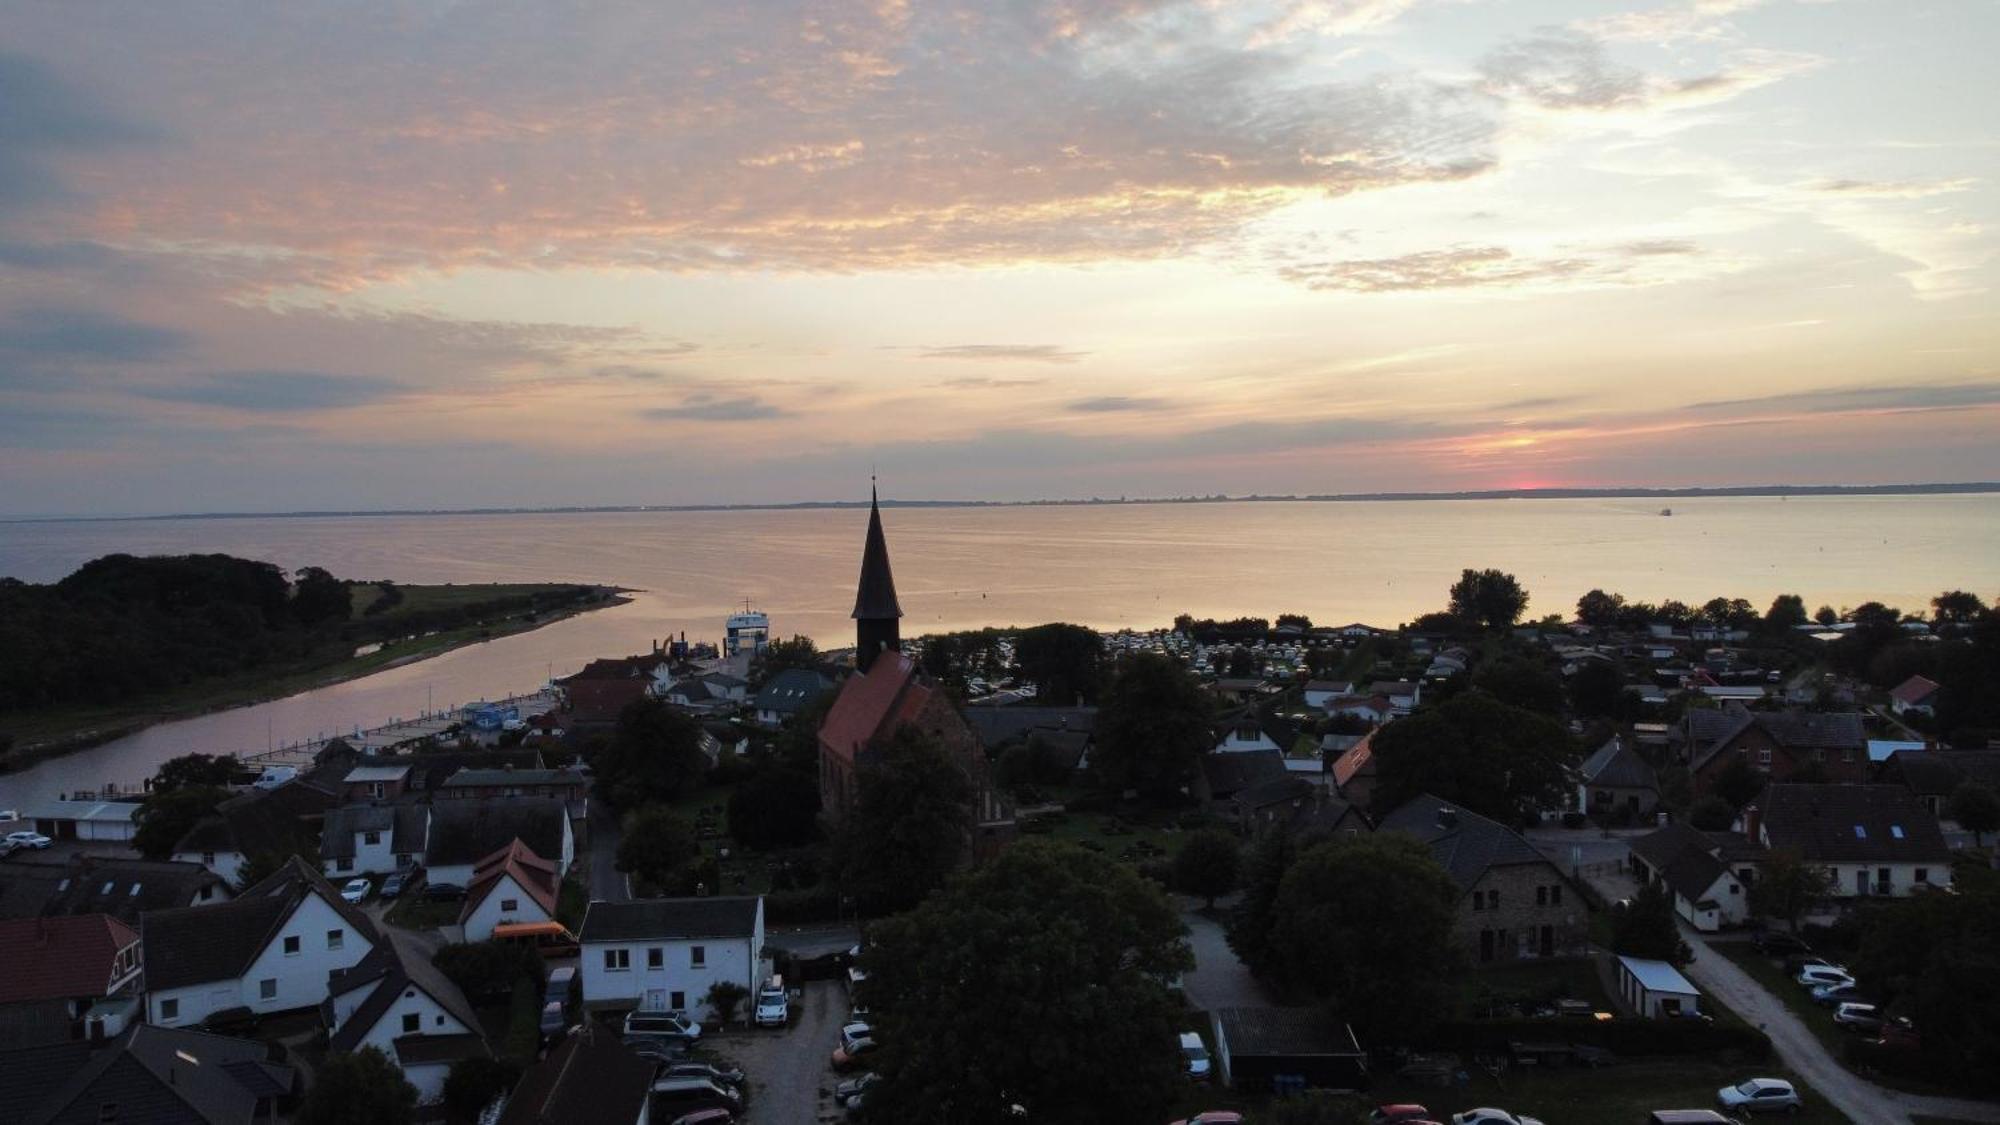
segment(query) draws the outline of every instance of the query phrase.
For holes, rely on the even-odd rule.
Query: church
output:
[[[1013,812],[992,784],[990,767],[982,744],[942,687],[921,673],[915,661],[901,651],[900,620],[903,615],[897,595],[877,498],[871,488],[871,507],[853,616],[856,626],[855,672],[843,684],[818,733],[822,817],[836,829],[855,805],[861,769],[870,761],[875,745],[909,724],[929,734],[959,762],[975,785],[974,840],[976,853],[985,854],[1012,836]]]

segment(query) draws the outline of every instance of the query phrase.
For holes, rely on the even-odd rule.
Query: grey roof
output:
[[[457,771],[444,781],[442,788],[497,787],[512,785],[582,785],[582,776],[573,770],[561,768],[533,769],[483,769],[465,768]]]
[[[149,912],[140,919],[147,988],[155,991],[239,977],[307,894],[318,893],[365,941],[379,943],[379,934],[367,916],[348,903],[305,861],[294,855],[283,867],[230,902]]]
[[[851,617],[857,620],[895,619],[903,616],[897,597],[879,510],[871,486],[871,508],[855,605]]]
[[[748,687],[748,681],[726,672],[716,671],[703,674],[699,677],[702,682],[712,687],[717,687],[725,689],[744,688]]]
[[[580,1030],[568,1036],[541,1061],[527,1069],[504,1108],[497,1125],[572,1125],[579,1122],[627,1122],[636,1120],[646,1106],[657,1064],[628,1050],[612,1031],[588,1020]]]
[[[175,852],[215,852],[234,851],[246,855],[268,854],[282,856],[308,852],[317,845],[320,819],[342,801],[333,789],[299,778],[271,790],[252,790],[222,802],[217,808],[217,818],[206,819],[175,845]]]
[[[93,1045],[83,1041],[67,1041],[68,1017],[64,1018],[64,1034],[55,1041],[38,1045],[0,1050],[0,1121],[10,1124],[27,1121],[29,1114],[67,1079],[90,1061]]]
[[[495,749],[428,751],[413,756],[410,762],[411,775],[409,785],[412,789],[435,790],[461,769],[491,769],[511,767],[518,770],[543,768],[544,762],[539,750],[532,748],[524,749]]]
[[[1202,773],[1212,799],[1226,799],[1260,782],[1287,778],[1283,752],[1273,749],[1230,752],[1210,752],[1201,758]]]
[[[416,854],[424,851],[430,807],[420,804],[395,804],[391,805],[349,805],[327,812],[323,825],[319,852],[323,859],[353,858],[356,853],[355,835],[372,831],[390,834],[391,850],[398,854]]]
[[[1630,850],[1658,872],[1670,888],[1680,897],[1694,903],[1701,902],[1728,869],[1717,854],[1722,848],[1709,835],[1677,821],[1630,842]]]
[[[1221,1008],[1214,1013],[1214,1018],[1226,1041],[1231,1058],[1263,1056],[1295,1057],[1302,1056],[1357,1056],[1363,1053],[1350,1028],[1335,1021],[1320,1007]]]
[[[260,1042],[141,1024],[71,1071],[19,1120],[30,1125],[60,1121],[100,1120],[99,1105],[115,1102],[119,1122],[160,1123],[193,1121],[233,1125],[252,1121],[260,1099],[291,1089],[292,1068],[266,1063],[266,1047]]]
[[[832,680],[816,670],[803,668],[788,668],[770,678],[757,693],[754,706],[757,710],[774,712],[785,715],[797,714],[834,686]]]
[[[432,822],[425,862],[430,866],[472,865],[518,838],[539,856],[558,859],[563,855],[562,838],[568,815],[566,803],[558,797],[494,797],[477,799],[441,801],[432,806]]]
[[[354,768],[342,778],[346,783],[360,783],[401,780],[407,776],[410,768],[406,762],[399,764],[375,764],[361,765]]]
[[[1624,744],[1622,740],[1614,737],[1585,759],[1580,768],[1581,777],[1586,785],[1610,788],[1633,788],[1657,791],[1657,780],[1654,770],[1635,749]]]
[[[987,750],[997,749],[1015,740],[1024,740],[1037,733],[1079,732],[1087,736],[1094,732],[1098,709],[1093,707],[990,706],[970,706],[963,708],[964,716]]]
[[[57,881],[40,913],[47,915],[109,914],[135,926],[144,912],[191,905],[204,888],[221,887],[222,879],[197,863],[127,859],[88,855],[49,869]]]
[[[1317,788],[1312,782],[1289,774],[1268,778],[1239,790],[1234,796],[1233,803],[1242,810],[1254,810],[1268,806],[1309,796]]]
[[[1779,746],[1788,749],[1863,750],[1868,739],[1859,713],[1823,713],[1800,711],[1751,711],[1736,702],[1720,710],[1692,709],[1686,715],[1687,738],[1691,752],[1691,768],[1699,770],[1753,725],[1763,731]]]
[[[1469,890],[1491,867],[1537,864],[1555,867],[1517,832],[1497,822],[1427,794],[1412,799],[1382,819],[1377,831],[1398,831],[1413,835],[1427,844],[1438,861],[1464,890]]]
[[[1891,755],[1878,775],[1881,780],[1899,780],[1914,793],[1925,796],[1948,797],[1965,781],[1974,781],[2000,792],[2000,750],[1950,750],[1928,751],[1900,750]]]
[[[1822,862],[1949,862],[1950,855],[1936,818],[1902,785],[1773,783],[1756,802],[1764,835],[1772,849],[1797,850],[1804,859]]]
[[[333,972],[329,981],[329,1005],[333,996],[344,994],[372,980],[379,982],[329,1041],[331,1050],[352,1051],[409,986],[423,991],[476,1035],[482,1024],[459,987],[433,966],[421,949],[414,946],[409,935],[391,929],[361,962],[346,970]]]
[[[756,896],[729,896],[725,897],[654,899],[619,902],[594,901],[589,905],[578,938],[583,942],[658,940],[690,938],[746,938],[752,936],[762,897]]]

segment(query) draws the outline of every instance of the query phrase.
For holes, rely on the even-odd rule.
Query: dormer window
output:
[[[1905,838],[1904,828],[1899,824],[1891,825],[1891,831],[1892,837],[1899,840]]]
[[[1865,827],[1857,824],[1852,827],[1856,838],[1862,840],[1867,840],[1867,835]]]

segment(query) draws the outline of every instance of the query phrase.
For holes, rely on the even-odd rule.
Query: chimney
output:
[[[1458,825],[1458,813],[1456,809],[1451,807],[1440,807],[1437,811],[1437,827],[1445,829],[1456,829]]]

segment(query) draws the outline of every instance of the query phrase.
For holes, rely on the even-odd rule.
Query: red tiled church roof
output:
[[[899,651],[884,651],[869,670],[852,675],[843,686],[820,729],[820,741],[828,752],[851,764],[858,750],[919,717],[935,693],[935,689],[918,677],[915,661]]]

